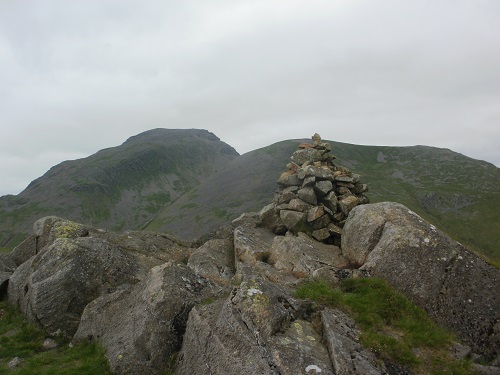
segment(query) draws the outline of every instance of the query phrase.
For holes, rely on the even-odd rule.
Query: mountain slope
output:
[[[130,138],[120,146],[102,150],[87,158],[64,162],[52,168],[43,176],[35,180],[22,192],[16,196],[5,196],[0,198],[0,246],[14,246],[25,236],[34,221],[41,216],[56,215],[90,224],[118,230],[136,228],[144,224],[164,205],[169,204],[238,155],[234,149],[206,130],[189,130],[153,129]]]
[[[369,195],[371,202],[394,201],[404,204],[464,244],[494,259],[500,259],[500,217],[497,209],[500,205],[500,169],[489,163],[472,159],[450,150],[424,146],[402,147],[374,146],[362,146],[335,142],[331,142],[337,165],[343,165],[362,175],[362,180],[370,185]],[[245,154],[233,160],[222,170],[210,177],[171,205],[164,207],[145,229],[171,232],[189,238],[194,238],[233,219],[243,212],[259,209],[272,200],[278,177],[301,140],[280,142]]]

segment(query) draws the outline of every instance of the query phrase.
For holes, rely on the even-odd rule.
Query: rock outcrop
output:
[[[359,204],[368,203],[368,198],[364,193],[368,191],[367,185],[360,182],[360,176],[341,166],[336,166],[332,161],[336,158],[330,153],[331,147],[328,142],[321,142],[321,137],[317,133],[313,137],[313,144],[307,143],[300,144],[298,150],[294,152],[285,172],[280,176],[277,182],[279,186],[274,202],[263,209],[262,214],[264,224],[278,234],[288,231],[295,233],[300,232],[308,232],[318,241],[339,245],[343,226],[350,211]]]
[[[371,276],[384,278],[410,298],[415,303],[425,309],[430,316],[444,326],[454,331],[476,351],[482,353],[491,360],[500,353],[500,271],[472,253],[401,204],[387,202],[356,207],[351,212],[344,228],[342,239],[342,252],[354,264]]]
[[[229,226],[216,230],[194,242],[186,243],[168,235],[143,232],[111,233],[55,217],[45,217],[34,224],[34,233],[12,252],[0,257],[0,283],[11,304],[19,308],[31,320],[52,334],[63,334],[74,341],[97,340],[104,346],[113,372],[117,374],[163,374],[175,362],[175,374],[309,374],[400,374],[393,363],[385,363],[383,356],[362,347],[359,328],[345,312],[295,297],[296,286],[305,280],[321,279],[336,285],[342,278],[375,276],[385,279],[423,308],[436,320],[455,331],[469,346],[455,346],[462,357],[477,355],[494,370],[498,369],[500,297],[497,290],[500,283],[499,272],[402,205],[394,203],[367,204],[366,187],[354,173],[333,164],[329,146],[315,135],[313,144],[302,144],[278,182],[280,187],[274,202],[259,213],[244,213]]]

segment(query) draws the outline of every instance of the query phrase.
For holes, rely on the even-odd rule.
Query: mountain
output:
[[[154,129],[132,137],[119,146],[102,150],[91,156],[82,159],[64,162],[52,168],[41,177],[35,180],[22,192],[16,196],[11,195],[0,197],[0,246],[13,247],[26,236],[35,220],[45,215],[56,215],[115,230],[131,229],[143,225],[162,207],[173,202],[229,161],[238,156],[236,151],[213,134],[205,130],[188,129]]]
[[[234,149],[206,130],[178,130],[156,129],[132,137],[120,146],[103,150],[87,158],[61,163],[33,182],[19,196],[5,196],[0,198],[0,246],[12,247],[22,240],[35,220],[45,215],[57,215],[85,223],[116,230],[141,229],[171,233],[187,239],[195,238],[232,220],[244,212],[259,210],[273,199],[277,179],[301,140],[283,141],[239,156]],[[489,163],[472,159],[450,150],[424,146],[400,147],[355,145],[330,141],[336,164],[345,166],[362,176],[362,181],[370,186],[367,194],[372,202],[392,201],[402,203],[460,242],[493,259],[500,259],[500,217],[497,209],[500,205],[500,169]]]
[[[392,201],[402,203],[467,246],[494,259],[500,259],[500,216],[497,208],[500,207],[500,169],[489,163],[473,159],[449,150],[424,146],[400,147],[355,145],[330,141],[333,153],[337,156],[336,164],[345,166],[362,175],[362,181],[368,183],[370,190],[367,194],[372,202]],[[235,218],[243,212],[258,210],[272,201],[277,178],[285,169],[291,155],[302,140],[291,140],[281,142],[250,152],[230,161],[226,167],[208,178],[172,204],[164,207],[145,228],[150,230],[170,232],[186,238],[194,238]]]

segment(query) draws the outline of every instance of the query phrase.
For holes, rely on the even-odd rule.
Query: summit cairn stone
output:
[[[281,225],[273,225],[283,231],[283,224],[291,233],[307,232],[319,241],[332,244],[340,245],[340,239],[344,223],[350,211],[358,205],[370,202],[364,193],[368,191],[368,185],[360,183],[360,176],[353,173],[348,169],[334,164],[335,156],[331,154],[331,145],[327,142],[323,142],[320,135],[316,133],[312,137],[313,143],[301,143],[291,157],[291,162],[286,165],[287,169],[280,177],[277,182],[278,186],[274,202],[267,210],[273,210],[275,217],[281,219]]]

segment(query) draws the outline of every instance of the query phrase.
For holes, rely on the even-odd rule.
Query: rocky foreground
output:
[[[184,242],[169,235],[147,232],[112,233],[52,216],[36,221],[31,235],[10,253],[0,255],[0,292],[29,319],[52,335],[63,335],[74,341],[97,340],[104,346],[112,371],[118,374],[161,374],[176,360],[176,374],[360,374],[410,374],[406,369],[386,361],[359,345],[360,332],[351,318],[338,309],[295,298],[296,286],[305,280],[324,280],[333,285],[346,278],[381,277],[422,308],[437,322],[455,332],[466,346],[460,346],[461,358],[468,356],[481,363],[473,366],[479,373],[496,374],[500,373],[500,271],[472,253],[400,203],[365,204],[367,187],[355,173],[334,164],[329,145],[315,135],[313,144],[301,144],[278,182],[279,186],[274,202],[257,213],[243,214],[229,226],[221,228],[193,242]]]
[[[494,365],[498,365],[500,300],[498,292],[500,272],[470,252],[403,206],[394,202],[354,207],[344,227],[341,248],[319,242],[302,233],[279,236],[262,226],[260,214],[245,214],[228,227],[223,228],[193,243],[184,243],[165,235],[141,232],[127,232],[121,235],[88,227],[55,217],[48,217],[35,222],[33,234],[12,252],[1,257],[1,286],[11,304],[19,308],[26,317],[53,334],[63,334],[75,340],[98,340],[104,345],[113,371],[120,374],[161,373],[167,366],[172,355],[179,352],[176,374],[378,374],[391,373],[384,363],[360,346],[357,340],[358,331],[353,321],[340,310],[320,307],[293,297],[296,284],[311,278],[328,279],[332,284],[345,277],[380,276],[405,293],[439,322],[455,331],[477,356]],[[494,366],[479,366],[495,372]]]

